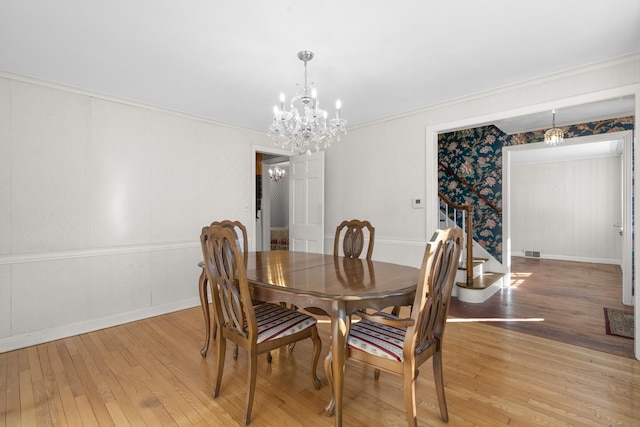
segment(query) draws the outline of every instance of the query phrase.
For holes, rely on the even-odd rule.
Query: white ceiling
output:
[[[351,126],[419,109],[441,102],[640,51],[640,2],[636,0],[541,0],[524,2],[509,0],[390,1],[380,0],[319,1],[273,0],[269,1],[165,0],[0,0],[0,70],[20,74],[259,130],[265,130],[281,91],[291,96],[303,78],[303,67],[296,55],[299,50],[312,50],[316,56],[309,64],[309,79],[317,84],[321,104],[330,111],[337,97],[343,102],[343,114]],[[510,129],[536,125],[528,123],[501,123]],[[549,116],[542,115],[543,127],[548,127]],[[558,125],[565,123],[562,112],[558,112]],[[608,105],[607,113],[618,106]]]

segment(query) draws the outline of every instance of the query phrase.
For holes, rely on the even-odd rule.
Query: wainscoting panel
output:
[[[90,251],[69,253],[64,257],[51,256],[48,260],[45,254],[40,254],[30,260],[23,257],[3,257],[5,263],[0,263],[0,352],[110,326],[199,304],[198,281],[200,270],[196,265],[202,257],[199,244],[193,243],[178,245],[138,247],[136,251],[125,248],[116,248],[110,253],[98,254]]]
[[[10,335],[11,327],[11,297],[10,274],[10,265],[0,265],[0,341],[1,339]]]
[[[94,257],[91,258],[91,271],[90,292],[91,318],[99,318],[142,309],[152,305],[151,277],[153,276],[151,265],[152,252],[147,252],[117,254]]]
[[[90,258],[69,258],[14,264],[11,269],[11,335],[19,335],[28,334],[40,330],[78,322],[91,317],[91,306],[90,302],[91,288],[91,263]]]

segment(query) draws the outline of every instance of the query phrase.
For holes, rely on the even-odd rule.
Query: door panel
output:
[[[309,155],[303,155],[290,158],[290,211],[289,215],[290,221],[290,250],[319,253],[324,253],[324,151]]]

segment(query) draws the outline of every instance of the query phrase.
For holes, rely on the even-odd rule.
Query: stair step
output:
[[[457,282],[456,284],[462,288],[473,289],[486,289],[499,280],[504,277],[504,273],[491,272],[487,272],[479,276],[473,278],[473,282],[471,285],[464,282]]]
[[[483,264],[489,260],[486,258],[473,258],[473,262],[472,260],[473,266],[474,268],[478,266]],[[466,267],[463,262],[458,265],[458,270],[464,270],[467,268]]]

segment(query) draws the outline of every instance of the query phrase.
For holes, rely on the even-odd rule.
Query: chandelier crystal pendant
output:
[[[547,130],[544,135],[544,140],[547,145],[554,146],[563,143],[563,137],[564,133],[562,129],[555,126],[555,110],[552,111],[553,116],[552,123],[552,128]]]
[[[280,106],[275,106],[273,110],[273,122],[268,128],[268,136],[281,148],[302,154],[320,151],[321,148],[328,148],[335,140],[340,141],[340,136],[346,133],[346,120],[340,117],[341,101],[336,101],[336,111],[335,118],[328,119],[327,111],[320,109],[316,90],[312,83],[308,84],[307,73],[307,64],[314,56],[313,52],[307,51],[302,51],[297,54],[299,59],[304,62],[304,82],[302,86],[298,85],[296,96],[291,99],[289,109],[285,109],[285,94],[280,94]]]

